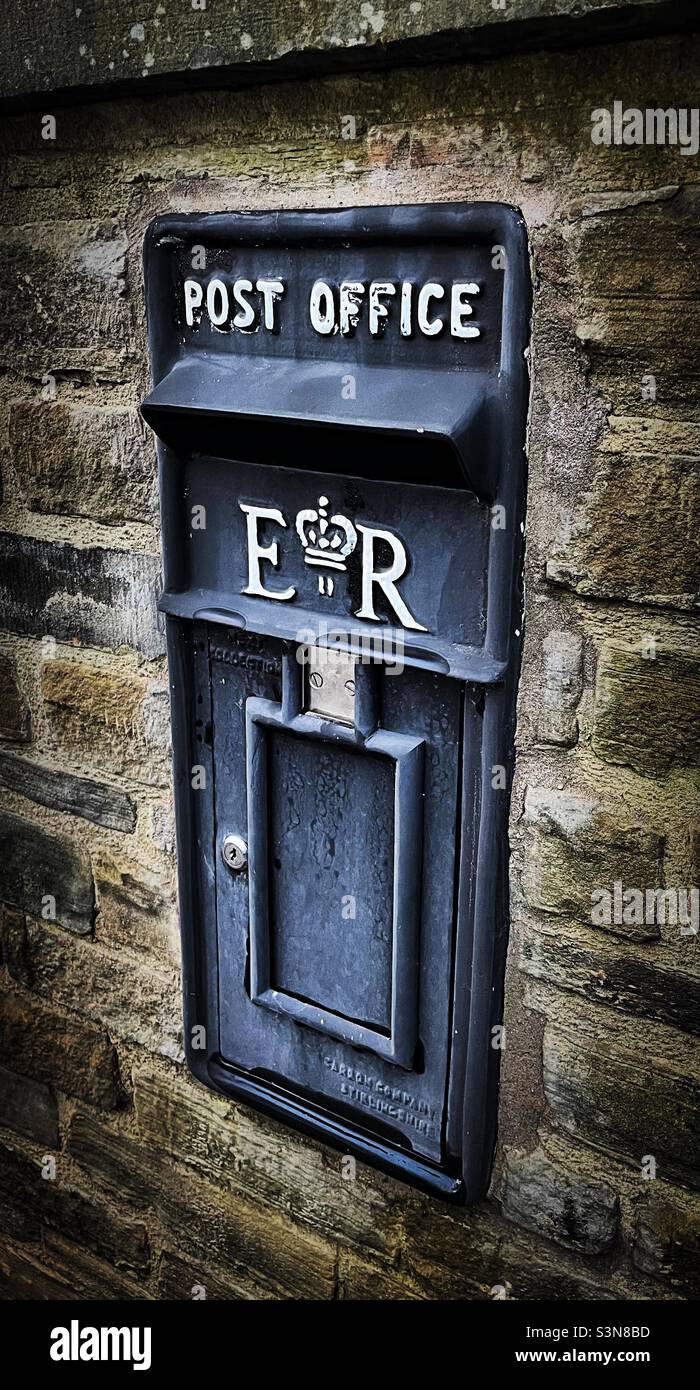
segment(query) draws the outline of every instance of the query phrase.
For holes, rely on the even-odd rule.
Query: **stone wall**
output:
[[[2,130],[2,570],[0,576],[0,752],[1,1048],[0,1281],[5,1297],[187,1299],[202,1285],[210,1298],[675,1299],[697,1296],[700,1267],[698,1180],[698,935],[671,923],[593,923],[590,896],[597,889],[697,886],[700,867],[700,646],[694,613],[699,577],[700,178],[698,160],[670,147],[601,147],[590,143],[591,111],[619,99],[632,106],[698,106],[698,41],[673,35],[623,43],[250,88],[85,102],[56,110],[56,139],[42,138],[42,109],[5,118]],[[201,1088],[182,1069],[166,668],[155,602],[160,570],[154,447],[136,412],[147,385],[141,246],[148,221],[162,211],[322,206],[442,200],[500,199],[521,207],[530,233],[535,291],[526,585],[526,635],[512,819],[512,924],[497,1161],[489,1200],[471,1210],[453,1210],[358,1165],[354,1181],[343,1178],[340,1156]],[[355,116],[356,139],[343,140],[344,116]]]

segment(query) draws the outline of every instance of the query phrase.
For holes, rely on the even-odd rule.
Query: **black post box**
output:
[[[153,390],[141,408],[159,439],[165,581],[161,604],[168,626],[188,1063],[202,1081],[427,1189],[471,1201],[486,1190],[493,1147],[507,913],[507,814],[520,634],[529,289],[526,236],[520,215],[503,205],[481,204],[160,218],[148,230],[145,259]]]

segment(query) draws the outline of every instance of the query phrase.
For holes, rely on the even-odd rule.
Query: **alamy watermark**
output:
[[[700,891],[697,887],[685,888],[649,889],[643,890],[632,887],[625,888],[621,880],[616,880],[611,890],[607,888],[594,888],[591,893],[591,922],[593,926],[632,925],[664,925],[679,926],[681,936],[695,936],[700,929]]]
[[[594,144],[630,146],[641,145],[678,145],[682,155],[696,156],[700,148],[700,108],[627,108],[622,101],[615,100],[611,108],[601,107],[591,111],[591,139]]]

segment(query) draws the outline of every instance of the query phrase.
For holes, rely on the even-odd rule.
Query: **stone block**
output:
[[[556,1167],[540,1149],[528,1154],[507,1153],[502,1198],[504,1213],[514,1221],[563,1246],[589,1254],[600,1254],[610,1249],[615,1240],[619,1223],[619,1199],[609,1184],[564,1171]]]
[[[628,946],[621,948],[580,940],[569,930],[564,934],[539,930],[530,932],[522,930],[518,933],[520,969],[529,976],[547,981],[565,991],[572,991],[590,1001],[609,1005],[620,1013],[656,1020],[697,1036],[700,1032],[700,982],[695,974],[666,969],[654,959],[646,959]]]
[[[579,634],[569,631],[550,631],[543,642],[543,654],[544,668],[537,736],[544,742],[571,748],[577,742],[578,732],[576,713],[583,689],[583,639]]]
[[[342,1157],[297,1137],[278,1124],[214,1095],[190,1080],[137,1068],[133,1075],[134,1097],[138,1126],[144,1142],[193,1167],[213,1183],[241,1190],[274,1206],[294,1210],[299,1217],[330,1237],[388,1253],[395,1250],[403,1222],[416,1203],[411,1194],[358,1163],[353,1178],[343,1176]]]
[[[146,1274],[149,1266],[149,1253],[146,1229],[142,1222],[124,1218],[105,1203],[98,1203],[68,1183],[63,1175],[60,1155],[57,1159],[56,1178],[42,1177],[42,1166],[34,1159],[2,1142],[0,1146],[0,1196],[8,1206],[28,1215],[28,1225],[34,1239],[46,1228],[74,1241],[121,1269],[136,1275]]]
[[[170,746],[167,691],[164,682],[129,670],[111,669],[103,664],[77,657],[72,659],[52,658],[42,664],[41,685],[50,736],[63,756],[86,768],[101,768],[113,776],[126,776],[138,783],[164,785],[170,780],[169,752]]]
[[[530,907],[548,914],[572,918],[610,933],[635,940],[657,939],[660,933],[658,923],[635,920],[639,914],[610,911],[610,922],[604,922],[600,911],[594,920],[593,909],[601,901],[596,895],[601,889],[613,894],[615,882],[644,891],[662,886],[662,856],[664,841],[660,834],[641,826],[624,824],[624,814],[612,805],[604,807],[593,798],[547,788],[528,789],[525,806],[525,821],[533,829],[526,847],[522,879],[523,892]]]
[[[28,709],[19,685],[15,664],[10,657],[0,653],[0,739],[12,742],[28,743],[30,736],[30,722]]]
[[[55,1150],[58,1146],[58,1116],[56,1100],[47,1086],[26,1076],[21,1076],[0,1064],[0,1121],[4,1127],[10,1128],[42,1145]]]
[[[65,404],[60,402],[18,402],[11,407],[9,431],[10,448],[23,502],[31,510],[42,513],[89,517],[107,525],[132,521],[152,523],[157,515],[156,468],[155,448],[139,416],[131,408]]]
[[[596,754],[607,762],[629,766],[648,776],[664,775],[673,765],[698,765],[700,761],[700,655],[658,642],[651,648],[643,643],[609,642],[604,643],[599,656],[596,678],[592,746]]]
[[[33,995],[6,990],[0,992],[0,1057],[4,1064],[27,1076],[49,1084],[69,1096],[76,1096],[96,1106],[112,1110],[118,1103],[118,1079],[116,1054],[104,1027],[77,1016],[60,1012]]]
[[[78,934],[89,934],[93,929],[95,907],[93,877],[89,857],[85,851],[67,841],[63,841],[22,819],[13,815],[0,813],[0,901],[29,914],[51,920]]]
[[[123,946],[171,965],[178,965],[180,957],[179,934],[172,870],[158,872],[124,856],[98,851],[93,857],[98,912],[95,931],[97,940],[116,947]]]
[[[273,1296],[269,1290],[256,1284],[253,1279],[238,1281],[221,1272],[213,1273],[204,1260],[177,1255],[169,1250],[163,1250],[158,1266],[158,1295],[160,1299],[174,1301],[269,1301]]]
[[[148,1147],[84,1115],[75,1115],[71,1123],[68,1145],[72,1157],[96,1180],[104,1183],[114,1192],[135,1202],[139,1210],[146,1205],[171,1234],[169,1243],[180,1256],[191,1255],[196,1261],[207,1260],[225,1269],[233,1281],[253,1279],[266,1287],[273,1297],[292,1297],[324,1300],[332,1297],[335,1284],[335,1245],[290,1219],[288,1215],[253,1201],[243,1193],[214,1186],[175,1168],[164,1150]]]
[[[92,779],[79,777],[64,771],[59,771],[0,749],[0,785],[40,804],[76,815],[110,829],[132,832],[136,823],[136,807],[132,799],[120,789]]]
[[[697,1124],[700,1083],[661,1057],[629,1052],[603,1039],[595,1040],[548,1025],[545,1031],[544,1055],[544,1085],[553,1120],[570,1134],[625,1158],[642,1175],[642,1161],[645,1157],[655,1159],[657,1175],[693,1188],[700,1186],[700,1137]]]
[[[116,649],[123,645],[136,649],[150,659],[162,654],[165,646],[157,605],[161,585],[159,557],[93,546],[80,548],[64,542],[53,542],[6,532],[0,534],[0,626],[8,631],[37,636],[51,635],[62,641],[78,640],[83,645]]]
[[[671,1286],[687,1297],[697,1300],[700,1295],[700,1216],[696,1210],[685,1209],[665,1200],[650,1195],[649,1200],[639,1204],[636,1214],[632,1247],[632,1262],[642,1272]]]
[[[179,982],[176,977],[137,961],[127,952],[108,950],[96,942],[67,937],[46,924],[27,920],[27,953],[33,990],[53,1006],[80,1010],[84,1015],[107,1028],[111,1037],[139,1044],[150,1051],[176,1058],[181,1057],[181,1002]]]

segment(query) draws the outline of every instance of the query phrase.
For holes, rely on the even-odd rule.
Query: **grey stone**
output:
[[[527,1155],[508,1154],[504,1176],[503,1211],[512,1219],[561,1245],[589,1254],[597,1254],[608,1250],[614,1242],[619,1222],[619,1203],[616,1194],[608,1184],[567,1173],[556,1168],[541,1150]]]
[[[67,842],[59,840],[38,827],[13,815],[0,812],[0,901],[36,917],[45,917],[78,934],[90,933],[93,927],[95,908],[94,884],[89,857],[86,852]]]
[[[48,634],[66,642],[78,638],[82,644],[110,648],[126,645],[137,649],[150,659],[164,652],[164,638],[156,607],[160,588],[160,561],[158,557],[95,547],[78,548],[66,543],[50,542],[3,532],[0,536],[0,626],[10,631],[41,636]]]
[[[0,784],[40,804],[77,815],[110,829],[128,832],[134,831],[136,821],[136,808],[130,797],[119,789],[100,782],[60,772],[0,750]]]
[[[543,643],[544,672],[538,732],[541,741],[563,746],[572,746],[576,743],[578,735],[576,711],[583,689],[583,639],[579,634],[568,631],[550,631]]]

